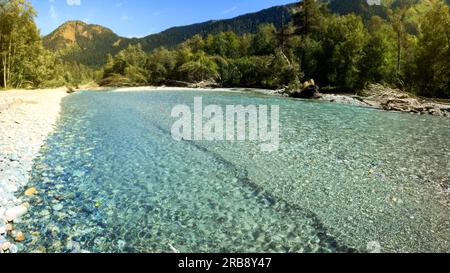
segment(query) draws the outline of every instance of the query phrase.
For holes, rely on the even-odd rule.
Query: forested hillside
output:
[[[127,39],[119,37],[111,29],[96,25],[90,25],[80,21],[70,21],[65,23],[57,29],[43,38],[43,43],[46,48],[57,54],[58,56],[67,61],[77,62],[85,65],[94,66],[98,66],[103,65],[106,61],[107,54],[115,54],[126,46],[128,43]]]
[[[65,84],[75,85],[91,81],[110,86],[162,85],[206,81],[218,86],[278,88],[294,91],[303,88],[302,83],[313,78],[320,87],[339,88],[356,91],[371,83],[378,83],[399,88],[421,96],[450,98],[450,13],[448,4],[442,0],[397,0],[383,1],[383,6],[370,6],[363,0],[335,0],[328,4],[321,1],[305,0],[289,7],[276,7],[261,12],[223,21],[213,21],[186,27],[174,28],[155,36],[131,40],[118,37],[109,29],[76,21],[67,23],[44,39],[45,49],[33,19],[35,14],[30,4],[23,0],[0,0],[0,58],[1,86],[5,88],[55,86]],[[283,14],[288,9],[292,14]]]
[[[167,48],[171,48],[198,34],[204,36],[211,34],[216,34],[226,31],[231,31],[239,35],[257,32],[259,25],[267,23],[272,24],[278,28],[280,28],[283,22],[287,23],[292,19],[292,14],[291,10],[294,5],[287,6],[277,6],[254,13],[243,15],[232,19],[211,21],[186,26],[176,27],[169,29],[157,34],[153,34],[142,38],[137,38],[131,39],[120,37],[107,28],[95,25],[89,25],[80,21],[73,21],[67,22],[51,33],[44,37],[44,46],[48,49],[56,53],[63,59],[67,61],[75,61],[88,66],[99,66],[105,64],[108,53],[114,55],[120,50],[131,44],[141,44],[145,51],[149,51],[162,46]]]
[[[56,53],[64,60],[74,62],[93,67],[98,67],[105,64],[108,54],[114,55],[122,49],[131,44],[140,44],[144,50],[148,52],[159,47],[172,48],[198,34],[205,38],[208,34],[218,34],[222,32],[232,31],[238,35],[256,33],[261,24],[272,24],[279,30],[283,24],[290,22],[299,4],[292,4],[284,6],[278,6],[226,20],[216,20],[185,26],[174,27],[159,33],[140,38],[129,39],[124,37],[120,37],[108,28],[96,25],[90,25],[80,21],[68,21],[50,34],[44,37],[44,47]],[[384,19],[388,19],[388,6],[395,7],[405,1],[416,3],[420,0],[383,0],[384,5],[369,5],[366,0],[322,0],[327,6],[329,11],[340,15],[357,14],[361,17],[366,25],[373,16],[378,16]]]
[[[140,44],[128,47],[109,60],[104,70],[102,85],[121,85],[170,84],[181,81],[190,82],[210,81],[222,86],[259,87],[272,89],[283,88],[290,90],[302,89],[302,82],[312,79],[321,86],[355,91],[363,89],[368,83],[380,83],[410,91],[422,96],[450,98],[450,19],[449,6],[440,0],[404,0],[392,1],[381,8],[367,11],[366,18],[348,10],[337,13],[330,11],[329,6],[315,0],[304,0],[293,9],[293,21],[278,29],[272,24],[262,24],[256,34],[237,35],[233,32],[224,32],[214,35],[197,35],[171,50],[161,48],[147,54],[144,47]],[[361,7],[371,7],[366,3],[360,3]],[[373,15],[382,10],[381,16]]]
[[[169,48],[173,47],[190,38],[198,34],[202,36],[205,36],[209,34],[218,34],[222,32],[232,31],[238,35],[241,35],[249,33],[256,33],[261,24],[273,24],[277,29],[281,28],[283,23],[288,23],[292,17],[292,8],[296,5],[288,5],[286,6],[278,6],[263,10],[259,12],[243,15],[232,19],[224,20],[214,20],[208,22],[179,27],[175,27],[162,32],[158,34],[150,35],[141,39],[134,39],[134,43],[138,42],[143,46],[144,50],[149,51],[162,46]]]

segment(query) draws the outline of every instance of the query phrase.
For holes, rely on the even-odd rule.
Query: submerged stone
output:
[[[24,192],[25,196],[33,196],[37,191],[37,189],[33,187],[28,189]]]

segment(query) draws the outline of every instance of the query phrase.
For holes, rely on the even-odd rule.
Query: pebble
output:
[[[13,254],[18,253],[18,247],[16,245],[12,244],[11,245],[9,249],[9,252]]]
[[[19,158],[17,154],[10,154],[9,156],[9,160],[13,162],[15,161],[19,161]]]
[[[20,189],[25,187],[26,191],[21,193],[30,197],[37,193],[36,188],[26,188],[33,165],[33,160],[38,156],[39,152],[47,137],[54,129],[54,125],[59,115],[61,108],[61,99],[67,95],[63,90],[59,91],[49,90],[41,90],[39,91],[22,91],[0,92],[1,117],[0,122],[0,230],[0,252],[6,252],[15,253],[20,252],[21,244],[15,245],[11,244],[9,250],[2,249],[2,245],[6,240],[6,234],[12,234],[13,228],[8,222],[18,223],[23,215],[27,212],[28,208],[24,205],[19,205],[23,202],[17,197]],[[9,104],[14,104],[14,107],[8,107]],[[34,103],[23,103],[29,101]],[[11,236],[12,240],[16,237]]]
[[[122,240],[119,240],[118,243],[118,248],[121,250],[123,250],[126,244],[126,242]]]
[[[61,204],[57,204],[52,207],[54,211],[59,211],[63,209],[63,205]]]
[[[27,207],[23,205],[21,205],[8,209],[5,213],[5,217],[8,222],[11,222],[22,216],[27,213]]]
[[[24,196],[33,196],[37,191],[37,189],[33,187],[28,189],[27,189],[24,194],[26,195]]]
[[[14,239],[16,242],[21,242],[25,240],[25,234],[24,236],[23,232],[18,232]]]
[[[50,215],[51,214],[49,210],[45,210],[41,211],[40,215],[43,217],[46,217]]]
[[[7,229],[6,225],[0,225],[0,235],[3,235],[7,233]]]
[[[11,245],[12,244],[8,242],[4,242],[1,247],[3,251],[9,251]]]

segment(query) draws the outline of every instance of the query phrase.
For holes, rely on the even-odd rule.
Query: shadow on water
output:
[[[183,140],[183,142],[188,144],[205,153],[210,155],[215,161],[217,163],[224,166],[231,171],[232,175],[237,178],[240,183],[243,187],[248,187],[252,191],[259,202],[264,203],[269,203],[271,207],[282,213],[290,212],[294,212],[303,217],[311,219],[313,226],[317,233],[317,237],[320,238],[320,245],[322,249],[331,249],[336,252],[341,252],[348,253],[359,252],[355,248],[349,247],[338,242],[334,237],[330,235],[327,229],[315,213],[307,209],[302,208],[293,204],[290,204],[281,198],[278,198],[260,186],[249,179],[248,171],[244,167],[240,167],[227,160],[220,155],[207,149],[193,141]],[[164,134],[171,135],[171,133],[158,125],[154,124],[154,127],[161,131]]]

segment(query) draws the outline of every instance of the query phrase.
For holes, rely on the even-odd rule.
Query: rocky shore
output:
[[[167,91],[177,90],[192,91],[206,90],[242,92],[246,91],[259,93],[267,95],[274,95],[304,99],[311,99],[344,104],[362,107],[368,107],[388,111],[406,112],[416,114],[426,114],[444,117],[450,117],[450,100],[443,101],[443,100],[438,101],[433,99],[416,97],[406,92],[388,87],[378,84],[369,85],[361,94],[344,94],[322,93],[318,86],[311,82],[306,82],[307,87],[297,92],[294,92],[283,89],[276,90],[252,88],[227,88],[213,87],[207,83],[201,82],[196,84],[184,85],[180,84],[178,87],[158,86],[122,87],[82,87],[77,90],[115,91],[121,92],[130,91],[146,91],[150,90]]]
[[[26,188],[33,161],[47,137],[53,130],[59,116],[61,99],[67,95],[65,88],[50,90],[32,90],[0,91],[0,253],[14,253],[20,251],[21,243],[28,235],[19,230],[15,230],[14,224],[20,221],[20,217],[27,213],[30,204],[23,202],[21,196],[30,196],[36,193],[36,188]]]
[[[332,102],[361,106],[371,107],[387,111],[394,111],[425,115],[431,115],[445,117],[450,117],[450,101],[445,102],[443,101],[437,101],[430,99],[415,97],[410,94],[397,89],[386,87],[378,84],[369,85],[364,91],[362,95],[343,95],[321,94],[319,99]]]

